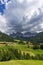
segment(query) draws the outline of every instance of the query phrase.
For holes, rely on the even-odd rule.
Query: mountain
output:
[[[19,32],[15,33],[10,34],[10,36],[14,38],[18,38],[23,36],[23,34]]]
[[[8,35],[4,33],[0,32],[0,41],[12,42],[14,41],[14,39]]]
[[[36,43],[43,43],[43,32],[39,32],[41,33],[37,33],[37,35],[33,37],[31,37],[30,36],[29,41]]]
[[[19,39],[23,39],[24,40],[25,39],[26,40],[30,37],[34,36],[38,33],[34,33],[28,32],[24,33],[16,32],[18,33],[14,33],[10,34],[11,37]]]
[[[12,37],[18,39],[27,40],[34,43],[43,43],[43,32],[37,33],[27,32],[23,34],[24,33],[16,32],[18,33],[13,33],[9,35]]]
[[[23,34],[23,37],[27,37],[28,38],[36,35],[38,33],[27,32]]]
[[[16,33],[14,33],[10,34],[11,37],[15,38],[16,37]]]

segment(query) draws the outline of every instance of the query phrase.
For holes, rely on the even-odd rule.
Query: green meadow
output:
[[[0,62],[0,65],[43,65],[43,61],[37,60],[12,60],[12,61]]]
[[[28,53],[32,56],[33,55],[34,56],[36,54],[43,54],[43,50],[41,49],[35,49],[35,50],[31,48],[31,45],[28,49],[27,44],[20,44],[13,42],[5,42],[4,45],[2,41],[0,44],[0,51],[1,53],[3,49],[5,53],[7,50],[9,54],[10,54],[8,50],[9,49],[13,48],[11,49],[17,49],[21,51],[23,54],[23,52]],[[4,60],[3,62],[1,61],[0,60],[0,65],[43,65],[43,60],[34,60],[30,59],[32,60],[28,59],[30,60],[23,59],[23,60],[16,59],[12,59],[7,61]],[[4,54],[0,54],[0,58],[2,55]],[[12,55],[13,57],[13,52]],[[3,58],[5,58],[4,56]],[[5,43],[6,43],[6,44],[5,45]]]

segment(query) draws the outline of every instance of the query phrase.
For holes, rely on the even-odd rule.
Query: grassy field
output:
[[[12,60],[12,61],[0,62],[0,65],[43,65],[43,61],[37,60]]]
[[[23,52],[27,53],[27,52],[31,54],[43,54],[43,50],[39,49],[33,50],[32,48],[28,48],[27,45],[18,44],[12,43],[14,44],[8,43],[8,46],[7,46],[4,44],[0,44],[0,49],[8,49],[6,48],[10,47],[21,50]],[[11,61],[6,61],[0,62],[0,65],[43,65],[43,61],[41,60],[9,60]]]
[[[8,45],[6,48],[6,45],[4,44],[0,44],[0,49],[3,48],[3,49],[7,49],[9,47],[10,47],[21,50],[23,52],[33,54],[43,54],[43,50],[41,49],[37,49],[35,50],[31,48],[28,48],[27,45],[18,44],[14,43],[7,43]]]
[[[17,44],[14,44],[10,45],[17,49],[21,50],[21,51],[30,53],[31,54],[43,54],[43,50],[42,49],[38,49],[34,50],[32,48],[28,48],[27,45]]]

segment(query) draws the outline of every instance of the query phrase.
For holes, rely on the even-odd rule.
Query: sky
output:
[[[43,30],[43,0],[0,0],[0,31],[7,33],[18,32],[42,32]]]

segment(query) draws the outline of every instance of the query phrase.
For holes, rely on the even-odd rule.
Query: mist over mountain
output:
[[[23,33],[17,32],[18,33],[14,33],[10,34],[11,37],[20,39],[24,38],[27,39],[25,38],[30,39],[28,38],[33,37],[37,35],[38,33],[27,32]]]

